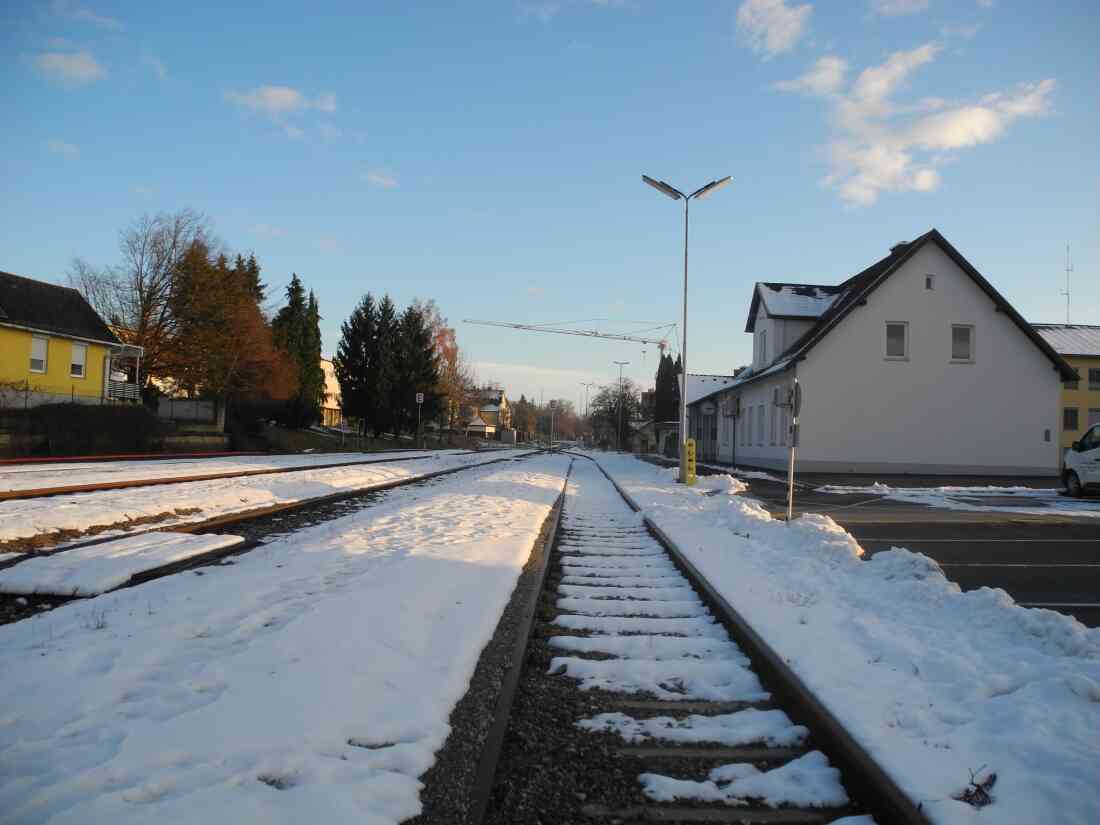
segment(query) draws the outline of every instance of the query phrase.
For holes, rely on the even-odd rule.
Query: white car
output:
[[[1068,494],[1075,497],[1080,497],[1086,488],[1100,489],[1100,424],[1096,424],[1089,429],[1079,441],[1074,442],[1070,449],[1065,452],[1063,478]]]

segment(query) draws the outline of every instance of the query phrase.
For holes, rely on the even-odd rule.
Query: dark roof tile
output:
[[[31,279],[0,271],[0,323],[23,326],[50,333],[117,344],[118,340],[100,317],[77,290]]]

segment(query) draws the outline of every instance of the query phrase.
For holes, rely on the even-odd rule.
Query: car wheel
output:
[[[1066,488],[1067,492],[1071,497],[1078,498],[1082,496],[1083,489],[1078,476],[1075,472],[1071,471],[1066,474]]]

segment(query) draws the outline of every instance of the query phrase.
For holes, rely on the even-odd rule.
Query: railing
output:
[[[140,399],[140,389],[136,383],[121,382],[115,381],[108,381],[108,398],[124,400],[132,400],[136,401]]]

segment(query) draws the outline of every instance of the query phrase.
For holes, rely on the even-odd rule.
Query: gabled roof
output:
[[[840,286],[770,282],[757,282],[754,289],[745,331],[750,333],[754,331],[759,306],[762,302],[769,317],[781,319],[810,320],[819,318],[833,303],[842,290]]]
[[[77,290],[31,279],[0,271],[0,325],[14,325],[66,336],[117,345],[121,342]]]
[[[1060,354],[1064,356],[1085,356],[1100,357],[1100,326],[1073,324],[1033,324],[1034,329]]]
[[[696,374],[688,373],[686,400],[689,405],[694,403],[698,400],[733,384],[736,380],[735,376],[702,374]]]
[[[911,241],[900,243],[891,248],[890,254],[840,284],[838,295],[813,326],[766,367],[738,383],[747,383],[790,368],[798,361],[803,360],[816,344],[821,340],[854,309],[866,302],[867,298],[892,274],[926,244],[934,243],[992,299],[998,310],[1008,316],[1017,326],[1043,353],[1066,379],[1071,379],[1075,373],[1068,363],[1055,350],[1011,305],[935,228]]]

